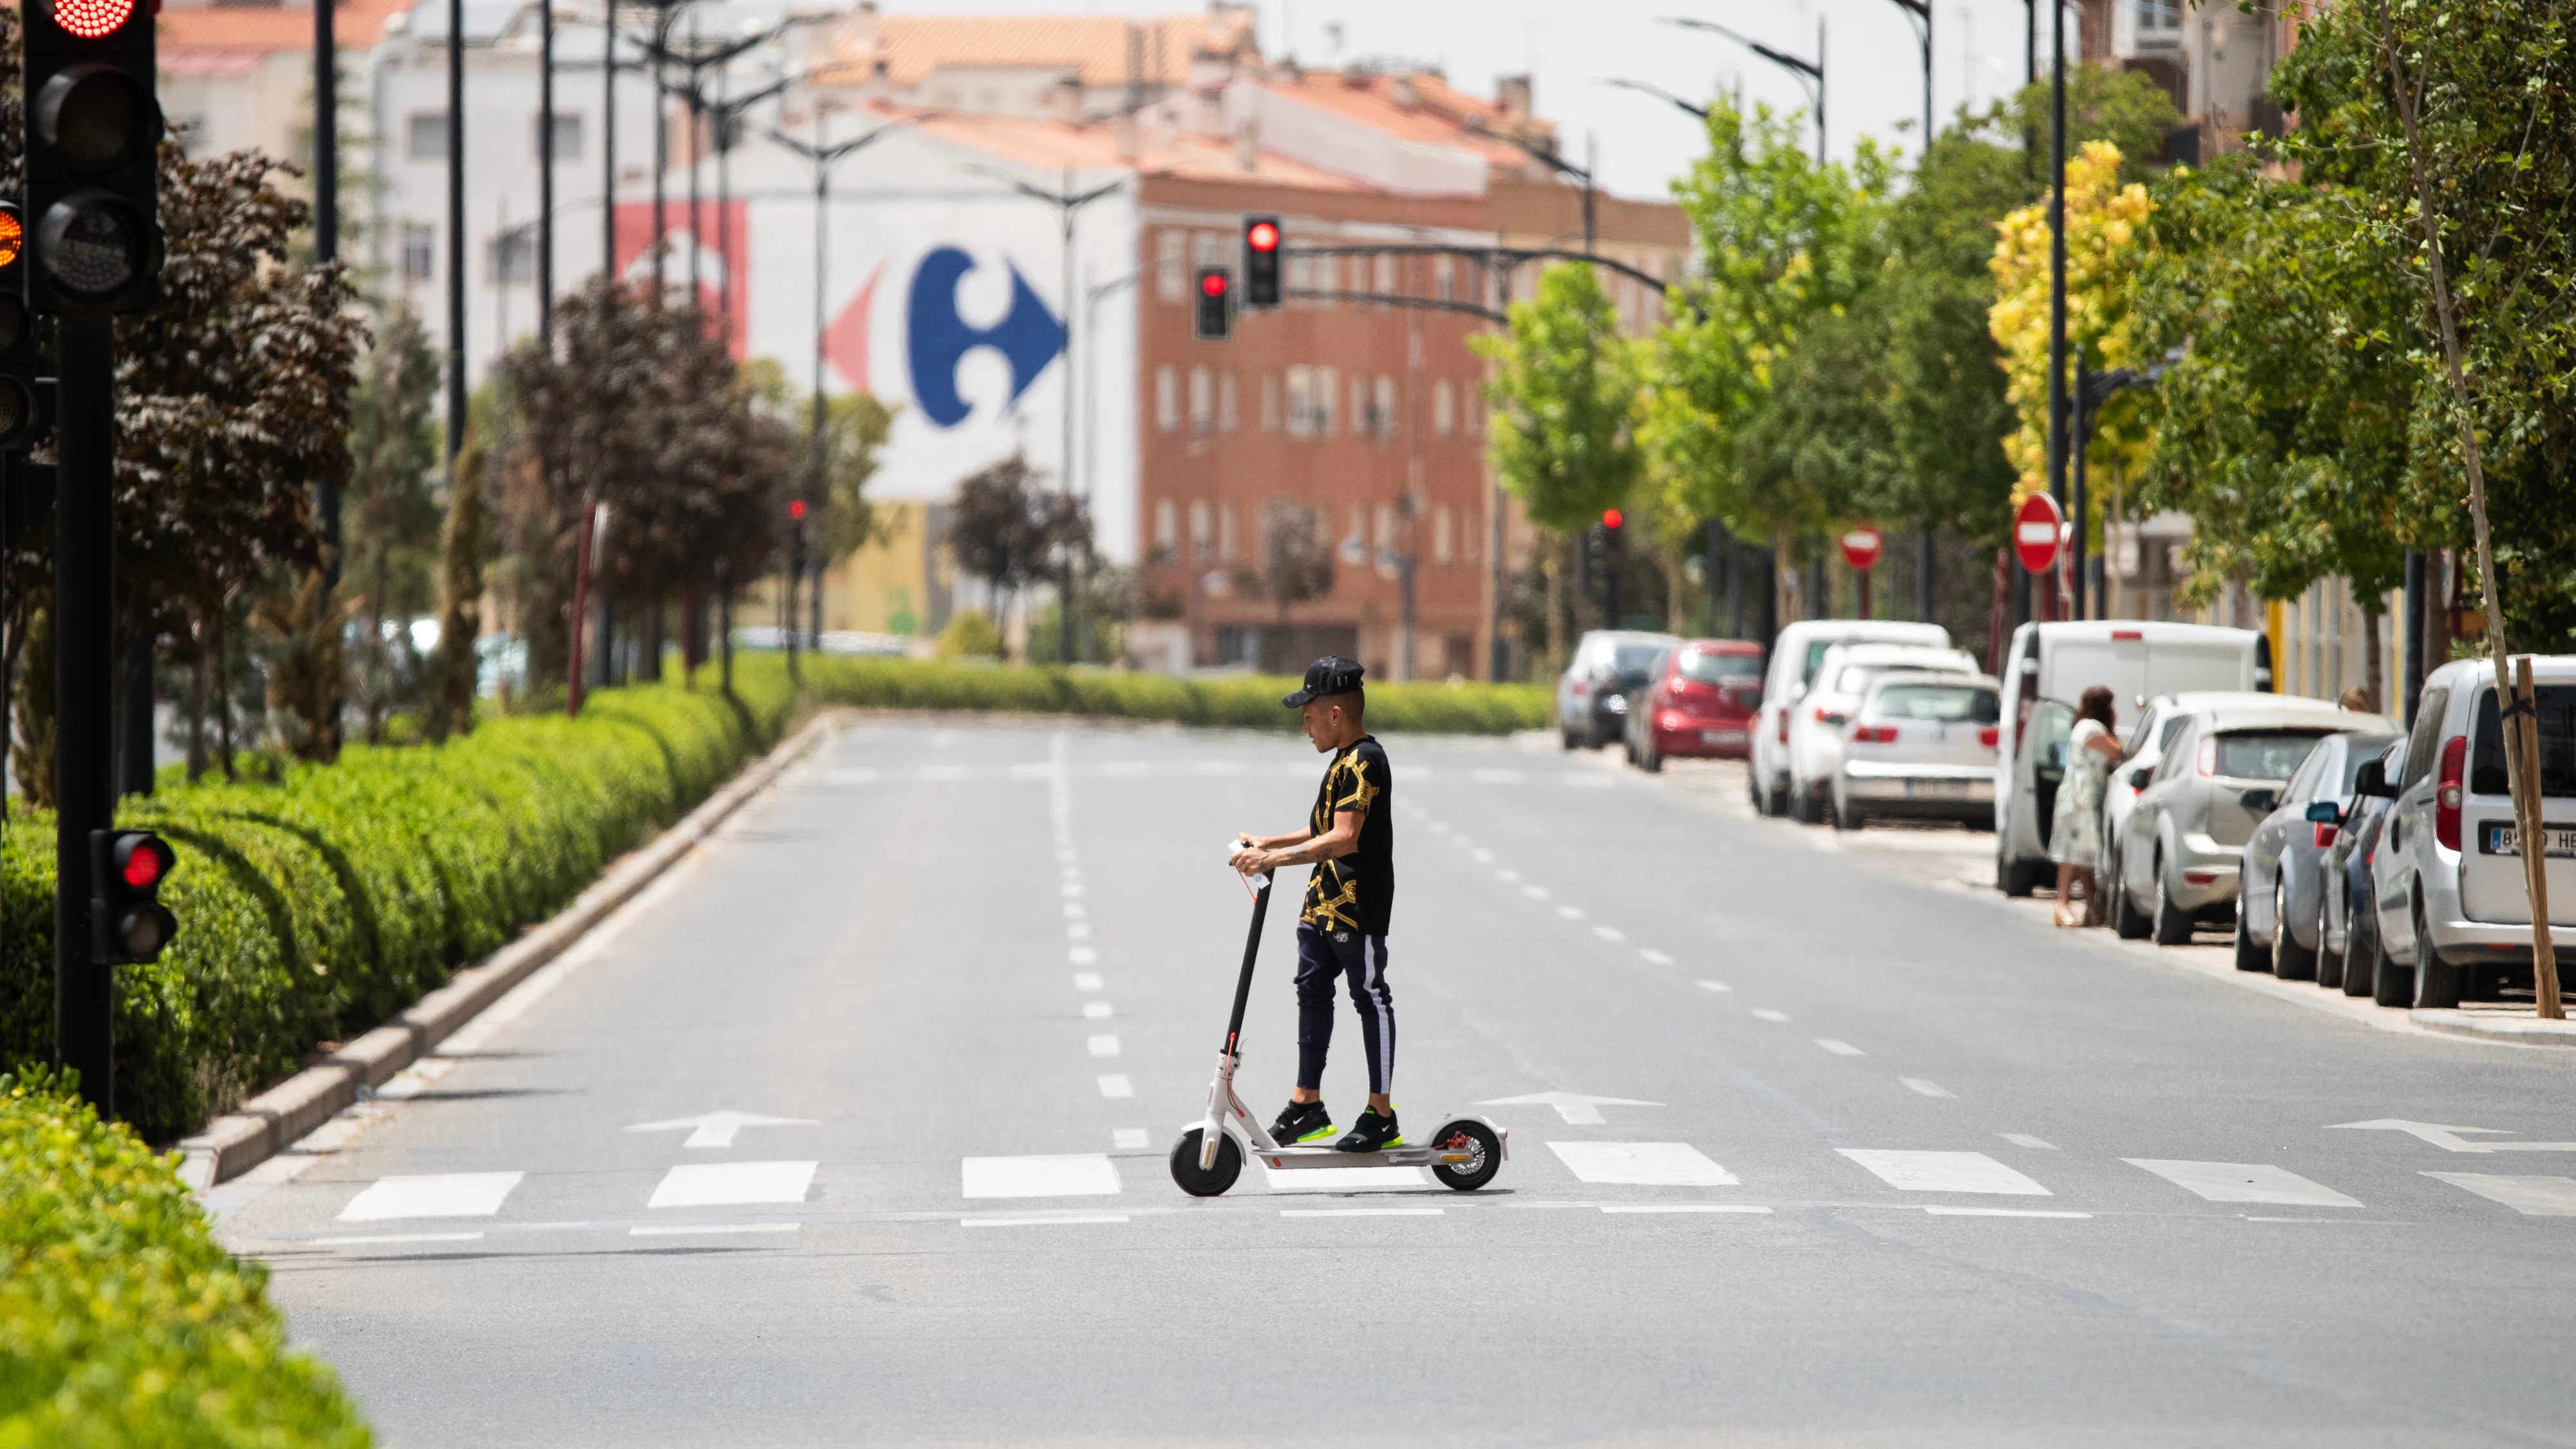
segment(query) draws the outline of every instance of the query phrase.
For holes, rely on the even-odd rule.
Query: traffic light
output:
[[[178,930],[174,915],[158,901],[157,890],[177,861],[169,844],[150,832],[99,830],[91,832],[92,862],[92,959],[99,964],[138,963],[155,961]]]
[[[1281,305],[1281,228],[1275,216],[1255,216],[1246,219],[1244,231],[1244,261],[1245,281],[1242,305],[1248,309],[1271,309]]]
[[[36,313],[145,310],[156,303],[162,244],[157,222],[157,156],[164,125],[156,96],[154,17],[158,7],[133,0],[27,0],[24,23],[24,94],[27,99],[27,205],[23,222],[33,234],[25,302]]]
[[[1227,341],[1230,337],[1232,318],[1232,288],[1230,275],[1223,268],[1203,267],[1198,270],[1194,330],[1195,338],[1204,341]]]
[[[1611,531],[1614,538],[1623,525],[1624,519],[1622,512],[1616,508],[1610,508],[1603,513],[1601,521],[1604,528]]]
[[[24,260],[26,241],[23,217],[16,203],[0,201],[0,451],[21,450],[31,445],[41,431],[36,379],[39,363],[32,315],[25,302]]]

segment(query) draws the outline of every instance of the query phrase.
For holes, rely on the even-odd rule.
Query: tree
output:
[[[1018,594],[1030,584],[1055,575],[1051,562],[1063,550],[1088,546],[1089,526],[1072,500],[1056,490],[1029,485],[1038,476],[1021,454],[1015,453],[962,480],[952,512],[948,540],[960,570],[987,581],[995,594],[997,619],[1006,615]]]
[[[425,727],[432,740],[470,731],[479,677],[479,641],[490,521],[486,490],[491,453],[481,429],[470,429],[458,457],[441,536],[439,636],[426,673]]]
[[[1254,597],[1266,597],[1277,606],[1279,627],[1287,628],[1291,607],[1330,594],[1335,581],[1335,559],[1328,527],[1316,507],[1284,497],[1271,503],[1263,526],[1261,574],[1236,581],[1238,590]]]
[[[431,489],[441,456],[432,406],[442,369],[417,316],[398,303],[385,320],[350,403],[350,476],[346,498],[343,573],[365,620],[356,675],[358,699],[370,741],[381,740],[384,714],[398,703],[400,686],[411,665],[408,632],[387,638],[385,625],[419,616],[436,601],[432,577],[441,526],[441,508]]]

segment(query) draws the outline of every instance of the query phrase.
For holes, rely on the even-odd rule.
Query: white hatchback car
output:
[[[1952,643],[1947,630],[1937,624],[1831,619],[1798,621],[1781,628],[1769,652],[1760,707],[1753,733],[1748,785],[1753,803],[1761,814],[1774,817],[1788,812],[1792,779],[1788,751],[1790,718],[1832,645],[1857,638],[1947,648]]]
[[[2455,1007],[2464,995],[2487,995],[2517,975],[2528,979],[2532,958],[2531,910],[2510,797],[2492,663],[2482,659],[2453,661],[2428,675],[2372,869],[2383,971],[2410,972],[2415,1006]],[[2576,655],[2533,659],[2540,732],[2545,879],[2553,927],[2576,926]],[[2408,1000],[2402,989],[2381,994],[2381,1000]]]
[[[1993,815],[1993,756],[1999,733],[2001,693],[1997,679],[1979,674],[1920,674],[1905,672],[1878,675],[1854,710],[1832,794],[1832,820],[1837,829],[1858,830],[1871,818],[1922,818],[1957,820],[1973,828],[1991,828]]]
[[[1791,781],[1791,814],[1806,823],[1824,824],[1842,761],[1844,740],[1852,714],[1873,681],[1885,675],[1901,673],[1981,674],[1974,656],[1963,650],[1919,645],[1853,641],[1836,644],[1825,651],[1807,692],[1789,716],[1788,753]]]

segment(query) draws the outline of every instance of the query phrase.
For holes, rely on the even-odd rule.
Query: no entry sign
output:
[[[1864,525],[1845,531],[1838,539],[1842,554],[1849,566],[1857,571],[1866,571],[1872,568],[1882,552],[1883,536],[1875,527]]]
[[[2015,550],[2023,567],[2034,574],[2045,574],[2055,565],[2061,542],[2063,516],[2053,498],[2045,492],[2029,495],[2018,509],[2013,532]]]

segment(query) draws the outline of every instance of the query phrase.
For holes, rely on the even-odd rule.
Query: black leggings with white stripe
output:
[[[1351,931],[1327,932],[1302,922],[1298,928],[1299,1087],[1319,1090],[1334,1026],[1334,986],[1336,977],[1346,973],[1367,1049],[1370,1094],[1388,1093],[1397,1035],[1391,993],[1385,979],[1386,938]]]

